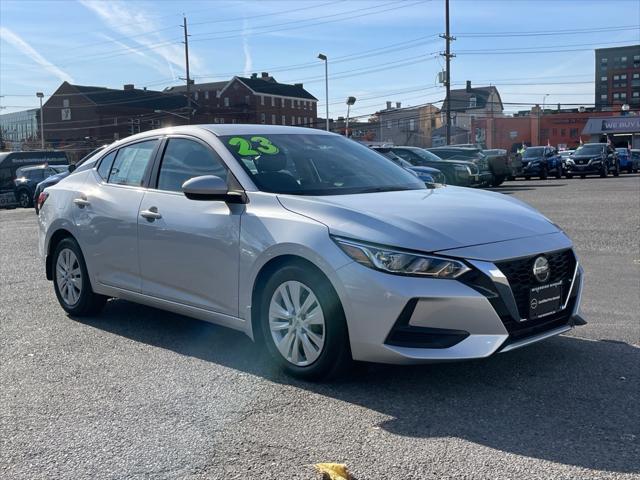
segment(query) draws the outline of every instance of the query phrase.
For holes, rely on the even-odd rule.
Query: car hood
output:
[[[573,160],[584,160],[596,158],[599,159],[601,158],[601,155],[597,154],[593,154],[595,155],[573,155],[569,157],[567,157]]]
[[[558,228],[537,211],[520,201],[502,194],[464,188],[448,186],[431,190],[415,190],[348,195],[307,197],[303,196],[278,195],[278,199],[286,209],[313,219],[326,225],[331,234],[386,245],[428,252],[510,240],[558,232]]]

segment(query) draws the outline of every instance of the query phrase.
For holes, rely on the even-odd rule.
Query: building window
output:
[[[298,102],[297,100],[293,100],[293,108],[298,108]]]
[[[564,128],[560,130],[560,133],[561,137],[565,137],[566,133],[566,131]]]
[[[194,93],[194,99],[197,101],[199,97],[199,93],[200,92],[196,91]]]
[[[627,61],[627,57],[626,56],[622,56],[621,58],[621,62],[625,62]]]
[[[303,122],[302,121],[302,117],[298,117],[298,123],[300,126]]]
[[[604,57],[603,58],[602,57],[600,61],[601,63],[602,64],[606,64],[608,62],[608,58]]]
[[[286,125],[286,116],[284,115],[282,115],[282,125]]]
[[[266,122],[266,115],[265,113],[261,113],[260,116],[260,122],[261,124],[265,124]]]
[[[245,103],[248,105],[250,105],[250,97],[251,96],[247,95],[245,97]]]
[[[607,94],[601,94],[600,97],[601,100],[607,100]]]
[[[295,116],[292,116],[291,119],[291,125],[295,125]]]
[[[640,73],[634,73],[632,78],[635,80],[638,79],[640,79]]]
[[[474,96],[469,98],[469,108],[476,108],[477,104],[477,98]]]
[[[229,107],[229,99],[230,98],[226,97],[224,99],[224,105],[225,107]]]
[[[607,82],[607,76],[601,76],[600,80],[602,81],[600,82]]]
[[[205,100],[209,100],[209,92],[208,90],[204,92],[204,96]]]
[[[275,107],[275,97],[272,96],[271,99],[271,106],[274,107]]]
[[[621,92],[620,95],[620,99],[622,100],[626,100],[627,96],[626,92]]]
[[[620,94],[618,93],[614,93],[613,95],[613,99],[616,100],[618,100],[620,98]]]
[[[621,74],[620,76],[620,80],[627,80],[627,74]]]
[[[260,101],[262,106],[266,105],[265,104],[265,98],[264,96],[260,96]]]
[[[577,138],[578,136],[578,129],[576,128],[571,128],[570,131],[570,137],[573,138]]]
[[[276,116],[277,115],[273,114],[271,116],[271,124],[275,125],[276,123]]]
[[[636,98],[640,97],[640,91],[636,91],[632,92],[632,97]]]
[[[411,131],[415,131],[415,119],[410,119],[409,122],[409,130]]]
[[[63,99],[63,108],[69,108],[69,99]]]
[[[392,121],[388,120],[386,123],[386,128],[388,129],[392,129]]]

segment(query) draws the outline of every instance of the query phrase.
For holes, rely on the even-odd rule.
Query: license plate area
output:
[[[563,281],[559,281],[554,283],[539,286],[530,289],[529,300],[529,319],[533,320],[550,316],[561,310],[562,306],[562,293]]]

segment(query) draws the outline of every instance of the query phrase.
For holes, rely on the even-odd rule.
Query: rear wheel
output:
[[[573,174],[569,173],[565,173],[565,178],[570,179],[574,178],[573,177]]]
[[[278,365],[288,373],[301,378],[312,379],[331,377],[343,372],[351,362],[351,356],[345,317],[337,295],[326,278],[321,274],[298,264],[289,264],[275,272],[267,282],[261,296],[260,307],[260,324],[264,341],[269,354]]]
[[[103,307],[108,298],[94,293],[91,286],[83,256],[79,246],[73,238],[64,238],[56,247],[53,257],[53,278],[55,293],[62,308],[71,315],[82,316],[98,313]]]

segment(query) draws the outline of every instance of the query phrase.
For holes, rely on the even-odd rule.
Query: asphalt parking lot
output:
[[[0,479],[64,478],[317,479],[312,466],[318,462],[345,462],[357,479],[528,478],[640,478],[640,175],[624,175],[619,178],[509,182],[494,191],[516,196],[539,209],[571,235],[586,273],[582,312],[589,324],[563,336],[482,361],[412,367],[368,365],[358,367],[350,377],[334,383],[312,384],[293,380],[272,369],[265,356],[241,333],[119,300],[110,301],[101,316],[80,321],[67,317],[59,306],[37,255],[36,217],[33,210],[0,210]]]

